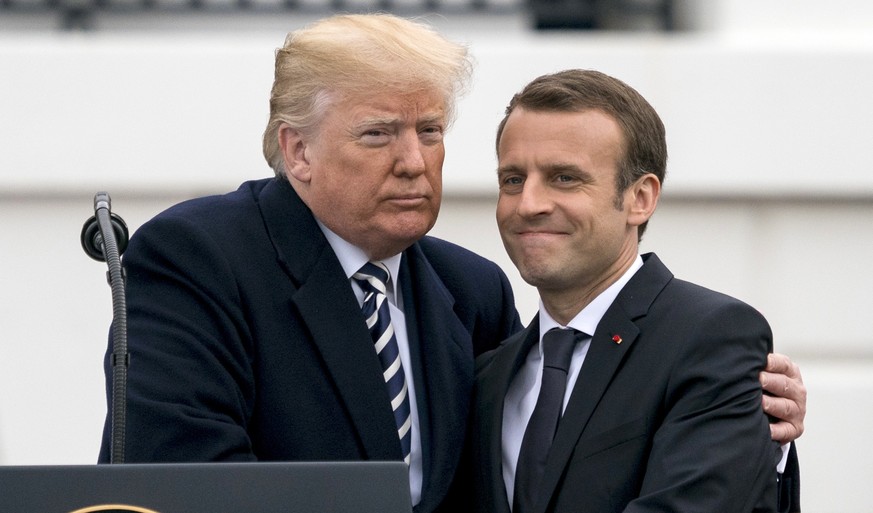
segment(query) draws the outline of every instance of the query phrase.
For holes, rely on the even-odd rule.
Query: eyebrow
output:
[[[571,172],[579,174],[589,175],[589,173],[584,169],[575,164],[558,162],[547,165],[546,169],[551,172]]]
[[[570,163],[557,162],[548,164],[544,169],[549,172],[555,172],[570,171],[583,174],[588,174],[588,172],[578,166],[578,165]],[[521,166],[513,164],[509,164],[504,166],[499,166],[497,169],[498,172],[510,172],[522,170]]]
[[[393,117],[369,117],[365,119],[354,125],[355,128],[363,128],[381,125],[395,125],[401,122],[399,118]]]
[[[522,168],[518,166],[514,165],[507,165],[505,166],[499,166],[496,171],[497,175],[512,173],[520,172]]]
[[[445,114],[440,112],[440,113],[435,112],[433,113],[428,113],[422,116],[418,121],[420,123],[432,123],[441,122],[441,123],[445,121]]]
[[[388,116],[383,117],[375,116],[368,117],[355,124],[356,127],[365,127],[381,125],[395,125],[400,124],[404,121],[401,118]],[[416,121],[416,124],[441,123],[445,123],[445,116],[443,113],[435,112],[433,113],[428,113],[424,115]]]

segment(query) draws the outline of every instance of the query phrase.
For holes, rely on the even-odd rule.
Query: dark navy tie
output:
[[[387,268],[380,262],[367,262],[353,277],[361,287],[365,294],[362,310],[375,345],[375,349],[381,363],[393,411],[404,460],[408,465],[410,461],[411,431],[411,412],[407,384],[399,353],[399,348],[391,321],[389,307],[386,294],[386,286],[390,276]]]
[[[532,510],[536,502],[538,490],[544,471],[548,454],[561,416],[570,362],[577,337],[582,333],[572,329],[556,329],[547,332],[542,338],[543,362],[543,369],[541,386],[536,405],[523,436],[515,477],[513,501],[513,513],[526,513]]]

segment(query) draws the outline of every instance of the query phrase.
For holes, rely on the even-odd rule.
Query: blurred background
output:
[[[866,482],[873,476],[873,313],[873,238],[867,232],[873,220],[873,4],[864,0],[321,0],[0,0],[0,465],[95,463],[106,409],[102,364],[112,311],[105,264],[88,259],[78,242],[82,225],[93,213],[93,194],[104,189],[132,231],[167,206],[190,197],[230,191],[243,181],[272,175],[261,155],[261,136],[267,120],[274,52],[288,32],[333,12],[385,10],[426,19],[450,38],[468,44],[478,63],[473,88],[460,104],[459,118],[447,139],[444,206],[433,234],[464,245],[501,264],[513,282],[525,322],[537,311],[536,292],[523,283],[502,250],[494,219],[495,189],[494,129],[510,96],[536,75],[574,67],[599,69],[627,81],[651,101],[666,123],[670,157],[663,199],[643,242],[643,251],[656,251],[677,276],[737,296],[762,311],[773,326],[776,348],[800,363],[809,392],[806,432],[799,441],[805,513],[868,512],[873,496]]]

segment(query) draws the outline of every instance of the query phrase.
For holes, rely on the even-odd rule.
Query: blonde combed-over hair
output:
[[[468,87],[472,71],[472,61],[465,46],[448,40],[424,23],[387,14],[334,15],[289,34],[283,47],[276,51],[275,74],[270,101],[270,116],[263,140],[263,152],[268,163],[280,177],[284,175],[283,157],[278,142],[279,127],[285,123],[305,134],[313,134],[327,109],[340,98],[365,98],[367,94],[394,90],[405,93],[420,91],[438,91],[444,96],[448,124],[454,119],[456,100]]]

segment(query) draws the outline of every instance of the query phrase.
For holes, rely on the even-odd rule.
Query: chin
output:
[[[537,287],[545,286],[554,281],[554,277],[545,269],[539,268],[525,267],[523,268],[519,268],[519,273],[525,282],[532,286]]]
[[[376,253],[369,256],[380,259],[387,258],[402,252],[426,235],[427,230],[419,229],[413,230],[391,230],[383,232],[383,234],[374,245],[370,253]]]
[[[410,216],[397,216],[400,218],[387,230],[397,238],[403,238],[417,240],[424,236],[434,226],[436,219],[431,215],[419,215]]]

